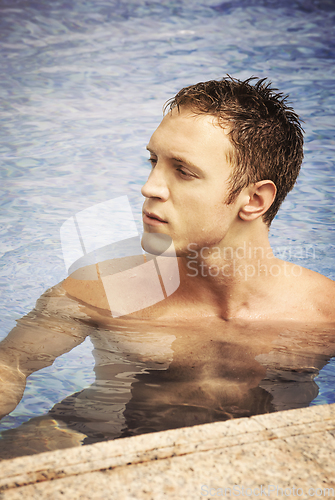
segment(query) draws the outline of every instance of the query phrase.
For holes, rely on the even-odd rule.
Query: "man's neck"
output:
[[[188,256],[179,258],[179,264],[181,283],[178,294],[182,301],[194,304],[198,303],[226,318],[248,315],[249,310],[257,311],[257,304],[263,303],[273,295],[273,288],[280,285],[284,276],[284,263],[274,257],[268,238],[267,233],[263,232],[255,238],[251,235],[248,239],[241,239],[230,244],[225,243],[215,246],[200,249],[190,246],[191,251]]]

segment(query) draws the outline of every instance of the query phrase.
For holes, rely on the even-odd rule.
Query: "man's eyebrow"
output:
[[[200,167],[197,166],[191,162],[182,157],[178,157],[176,156],[171,159],[179,163],[181,163],[193,170],[194,172],[195,173],[199,175],[203,175],[203,172]]]
[[[203,176],[204,174],[200,167],[197,166],[191,162],[182,157],[176,156],[174,156],[170,159],[172,160],[183,164],[187,167],[188,167],[194,171],[194,173],[198,174],[199,176]],[[151,153],[155,155],[157,154],[148,146],[145,148]]]

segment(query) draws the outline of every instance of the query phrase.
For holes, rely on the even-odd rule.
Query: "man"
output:
[[[178,257],[180,285],[175,293],[154,305],[133,313],[136,318],[178,317],[183,318],[214,316],[224,319],[267,320],[284,319],[298,321],[328,322],[335,319],[334,307],[335,287],[332,281],[314,272],[274,258],[268,239],[269,227],[287,193],[293,188],[300,169],[303,156],[303,138],[299,118],[287,104],[282,94],[276,94],[263,79],[253,84],[253,78],[243,82],[230,78],[219,81],[209,81],[182,89],[169,104],[167,113],[149,141],[148,148],[152,170],[142,192],[146,199],[143,206],[144,239],[142,244],[145,250],[146,233],[166,235],[171,238]],[[85,282],[69,277],[63,284],[64,289],[73,297],[93,306],[109,310],[109,305],[101,282]]]
[[[89,334],[94,345],[97,381],[91,387],[55,406],[49,415],[42,417],[42,428],[48,435],[37,443],[50,443],[50,436],[65,423],[73,431],[63,434],[70,440],[64,446],[76,445],[86,436],[93,442],[106,437],[111,438],[309,405],[319,391],[313,378],[334,354],[335,289],[332,281],[318,274],[274,257],[268,239],[269,226],[286,194],[293,188],[302,160],[302,131],[298,118],[281,94],[276,94],[263,79],[255,83],[227,78],[221,81],[210,81],[182,89],[169,104],[166,114],[148,143],[152,170],[142,192],[146,199],[143,206],[144,235],[141,242],[148,259],[162,239],[171,241],[178,261],[180,284],[176,291],[153,304],[117,318],[111,312],[113,307],[104,286],[103,269],[125,268],[122,261],[96,264],[98,280],[82,280],[76,273],[49,291],[38,301],[36,310],[26,316],[1,344],[0,373],[2,380],[0,414],[11,412],[21,399],[27,375],[52,363],[56,357],[78,345]],[[27,426],[39,426],[34,420],[8,435],[21,448],[27,434]],[[174,256],[166,261],[165,278],[173,278],[175,260]],[[128,268],[139,264],[138,257],[126,258]],[[141,297],[146,291],[142,283],[133,293]],[[11,445],[7,446],[4,457],[12,456]]]

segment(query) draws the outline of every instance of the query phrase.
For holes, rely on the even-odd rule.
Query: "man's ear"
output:
[[[277,189],[275,185],[272,181],[268,180],[263,180],[251,185],[246,189],[246,193],[247,199],[244,203],[239,212],[239,216],[242,220],[247,221],[251,221],[256,219],[263,215],[271,206],[275,198]]]

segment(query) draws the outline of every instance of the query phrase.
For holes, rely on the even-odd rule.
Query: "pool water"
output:
[[[155,1],[54,1],[3,0],[0,5],[1,67],[0,105],[1,227],[1,339],[15,326],[15,321],[30,311],[44,291],[66,277],[59,232],[64,221],[81,210],[119,196],[128,195],[137,227],[141,229],[141,197],[139,192],[149,172],[145,147],[151,134],[161,119],[163,103],[182,87],[198,81],[221,78],[227,73],[241,79],[251,76],[267,77],[283,92],[289,94],[295,109],[304,119],[305,139],[305,161],[296,188],[287,198],[271,229],[271,242],[277,255],[335,279],[334,194],[335,33],[335,6],[332,0],[296,0],[279,2],[270,0],[241,0],[222,2],[213,0]],[[43,418],[54,405],[94,384],[95,378],[92,340],[88,337],[83,343],[56,359],[53,365],[31,375],[23,399],[16,409],[0,422],[0,430],[13,429],[35,417]],[[314,379],[318,387],[308,404],[335,403],[334,391],[335,362],[331,359]]]

